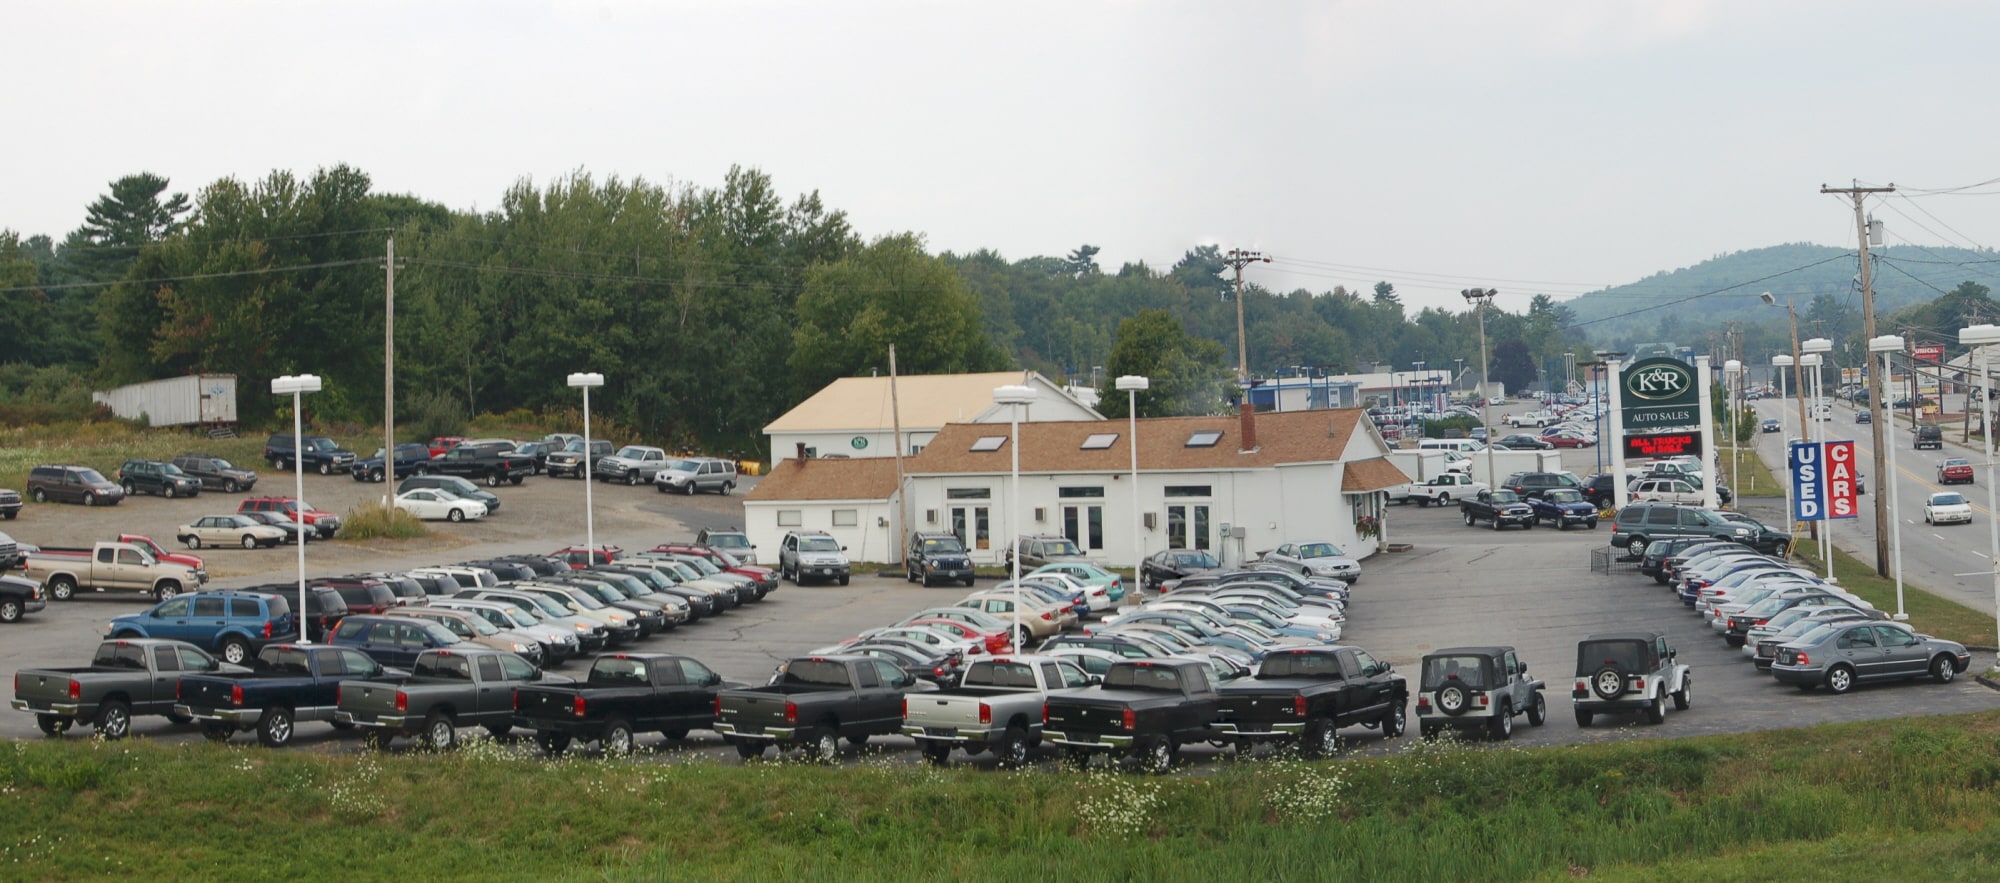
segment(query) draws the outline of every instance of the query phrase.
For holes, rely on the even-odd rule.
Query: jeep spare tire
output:
[[[1624,673],[1616,667],[1608,666],[1595,671],[1589,680],[1592,693],[1602,699],[1613,699],[1624,693],[1626,680]]]
[[[1435,696],[1435,702],[1440,711],[1448,715],[1455,716],[1462,714],[1468,709],[1470,696],[1469,691],[1466,687],[1456,684],[1448,684],[1438,689]]]

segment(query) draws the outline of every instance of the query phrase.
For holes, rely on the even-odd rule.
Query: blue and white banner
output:
[[[1792,442],[1789,447],[1788,460],[1792,485],[1793,521],[1816,521],[1827,519],[1827,506],[1824,458],[1821,442]]]

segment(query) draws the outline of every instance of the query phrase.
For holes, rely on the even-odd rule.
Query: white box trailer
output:
[[[1481,451],[1470,454],[1473,476],[1475,480],[1496,488],[1500,486],[1500,480],[1515,472],[1564,472],[1560,451],[1519,451],[1494,448],[1491,452],[1492,470],[1488,470],[1488,451]]]
[[[139,383],[91,393],[93,401],[108,406],[117,417],[136,420],[143,416],[152,426],[209,425],[234,425],[237,421],[237,384],[235,374],[198,374]]]

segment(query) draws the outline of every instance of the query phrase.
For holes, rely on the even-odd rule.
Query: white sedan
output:
[[[459,497],[449,491],[433,488],[420,488],[397,495],[394,503],[396,507],[422,520],[444,520],[452,522],[483,518],[488,510],[484,503]]]
[[[1972,508],[1961,494],[1954,492],[1940,492],[1930,495],[1924,506],[1924,514],[1926,523],[1937,525],[1944,524],[1969,524],[1972,519]]]
[[[206,545],[212,547],[239,545],[245,549],[274,546],[284,541],[289,534],[286,530],[263,524],[241,514],[205,516],[190,524],[177,527],[176,535],[189,549],[199,549]]]

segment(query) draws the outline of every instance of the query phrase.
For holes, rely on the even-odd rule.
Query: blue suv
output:
[[[214,652],[227,663],[245,665],[267,644],[294,639],[297,626],[290,604],[282,595],[259,592],[220,590],[176,595],[144,611],[112,619],[106,632],[110,638],[159,638],[181,640]]]

